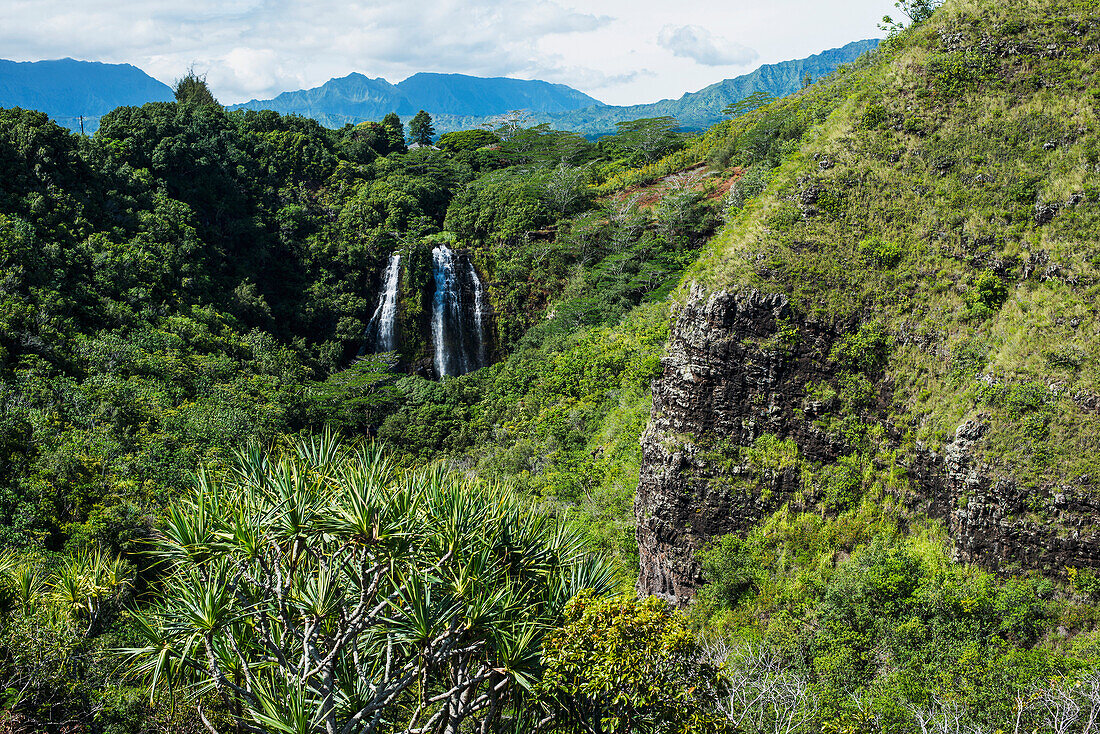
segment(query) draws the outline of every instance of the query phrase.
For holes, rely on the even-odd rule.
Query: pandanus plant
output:
[[[56,613],[73,625],[75,631],[88,638],[96,633],[105,614],[116,612],[125,602],[133,587],[133,568],[120,558],[110,556],[100,549],[91,549],[62,559],[47,571],[43,559],[8,551],[0,556],[0,608],[25,612],[33,608],[41,615]]]
[[[302,441],[278,457],[253,448],[238,453],[231,471],[217,478],[201,473],[191,496],[171,509],[153,552],[170,568],[161,601],[134,614],[146,644],[127,651],[137,672],[147,675],[151,689],[184,686],[199,694],[215,693],[241,730],[296,734],[398,731],[416,734],[501,731],[541,717],[532,693],[539,676],[544,633],[560,621],[565,603],[583,588],[607,595],[619,584],[611,565],[586,553],[583,539],[529,508],[507,488],[468,479],[440,468],[398,473],[378,445],[349,450],[330,434]],[[214,715],[199,709],[207,730],[218,732]]]

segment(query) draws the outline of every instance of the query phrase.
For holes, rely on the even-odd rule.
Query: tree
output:
[[[482,123],[482,127],[493,132],[498,139],[504,142],[509,142],[518,134],[525,129],[530,115],[520,110],[513,110]]]
[[[470,151],[500,143],[500,139],[490,131],[481,129],[449,132],[442,135],[437,142],[438,147],[451,152]]]
[[[617,123],[617,137],[624,148],[641,153],[647,162],[657,160],[676,146],[678,139],[676,133],[679,128],[679,122],[672,116],[653,117]]]
[[[894,5],[915,24],[922,23],[930,18],[938,7],[943,4],[943,0],[899,0]]]
[[[706,643],[704,657],[719,669],[718,707],[737,731],[749,734],[791,734],[802,730],[812,720],[819,707],[818,693],[807,678],[795,673],[791,664],[778,651],[766,644],[750,642],[735,646],[718,639]]]
[[[435,134],[431,116],[425,110],[420,110],[412,119],[409,126],[410,133],[414,142],[424,146],[428,146],[432,144],[432,140]]]
[[[585,189],[585,183],[589,172],[586,166],[572,166],[562,160],[553,170],[547,178],[545,186],[547,203],[556,211],[564,215],[578,203],[585,200],[588,195]]]
[[[552,702],[562,720],[575,724],[572,730],[593,734],[604,732],[636,732],[640,734],[720,733],[729,730],[725,717],[718,712],[716,668],[702,660],[701,651],[681,614],[664,601],[653,596],[641,601],[630,597],[599,598],[586,591],[570,601],[565,610],[565,624],[548,636],[544,656],[546,669],[540,689],[547,700]]]
[[[81,685],[95,675],[95,667],[102,662],[94,638],[108,628],[133,597],[134,566],[97,548],[60,560],[17,554],[11,551],[0,552],[0,692],[5,724],[14,731],[46,730],[48,725],[67,718],[74,727],[81,727],[86,703]]]
[[[898,0],[895,5],[909,20],[911,25],[917,25],[924,22],[930,18],[943,2],[943,0]],[[878,27],[893,36],[900,32],[905,26],[903,22],[895,21],[890,15],[884,15]]]
[[[399,393],[394,384],[399,376],[392,370],[398,361],[394,354],[366,354],[359,357],[344,370],[331,374],[325,381],[313,383],[310,396],[319,413],[332,425],[347,429],[364,430],[380,422],[386,408],[390,407],[397,401]]]
[[[269,455],[256,446],[238,453],[233,467],[222,479],[200,474],[192,497],[170,509],[155,552],[168,571],[165,592],[156,605],[134,613],[147,644],[128,651],[138,672],[147,674],[152,689],[186,683],[216,693],[244,731],[346,734],[382,731],[427,732],[490,731],[532,709],[532,693],[541,675],[539,660],[545,630],[560,624],[565,603],[582,589],[595,589],[596,599],[618,585],[612,566],[585,553],[582,536],[554,526],[548,516],[531,511],[509,489],[473,482],[439,468],[400,474],[376,445],[352,451],[327,435],[299,441],[284,455]],[[203,712],[208,731],[219,731]]]
[[[384,116],[381,122],[386,142],[387,152],[404,152],[406,149],[406,142],[404,134],[404,128],[399,116],[394,111]]]
[[[209,105],[220,106],[210,90],[206,80],[206,75],[197,75],[192,66],[183,78],[177,80],[174,89],[174,93],[177,103],[189,105],[205,106]]]
[[[758,90],[737,102],[729,104],[722,110],[723,114],[737,118],[767,105],[774,101],[776,98],[766,91]],[[806,77],[804,77],[803,83],[803,87],[808,86],[808,72]]]

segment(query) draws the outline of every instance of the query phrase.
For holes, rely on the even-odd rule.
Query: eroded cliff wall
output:
[[[732,532],[741,536],[785,504],[797,511],[828,511],[821,472],[849,449],[817,419],[840,407],[819,401],[812,393],[842,376],[830,354],[843,328],[799,319],[785,295],[721,291],[710,295],[697,286],[676,318],[658,380],[654,383],[652,417],[642,437],[643,461],[635,507],[640,558],[639,592],[685,604],[704,580],[695,554],[713,539]],[[958,559],[998,571],[1036,570],[1059,575],[1068,567],[1100,567],[1100,501],[1089,476],[1039,489],[1018,487],[1011,477],[1001,476],[981,455],[989,421],[980,415],[959,425],[942,453],[921,448],[896,454],[906,477],[892,499],[904,507],[903,516],[937,517],[947,525]],[[797,445],[799,466],[765,465],[746,459],[744,453],[764,436]],[[866,407],[860,418],[887,428],[890,405],[889,380]],[[885,440],[896,448],[900,442],[896,435]]]

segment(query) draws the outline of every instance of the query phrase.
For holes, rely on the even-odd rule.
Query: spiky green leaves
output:
[[[288,455],[272,456],[253,448],[237,454],[234,468],[219,480],[200,475],[195,495],[169,512],[155,551],[172,569],[163,603],[136,620],[148,644],[129,653],[153,686],[185,680],[218,692],[229,708],[242,711],[241,725],[258,731],[347,733],[374,731],[384,723],[436,731],[467,721],[495,720],[519,705],[541,675],[540,652],[545,631],[560,621],[563,605],[583,587],[607,594],[619,581],[609,565],[589,556],[580,537],[557,527],[547,516],[532,511],[507,488],[482,484],[439,468],[407,474],[399,474],[376,446],[352,452],[328,435],[301,441]]]

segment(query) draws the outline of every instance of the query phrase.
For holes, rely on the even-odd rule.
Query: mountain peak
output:
[[[390,112],[411,116],[423,108],[433,115],[469,116],[480,117],[497,115],[516,109],[525,109],[540,113],[562,112],[603,104],[597,100],[565,85],[503,77],[489,78],[454,73],[418,72],[395,85],[382,78],[371,79],[357,71],[343,77],[332,79],[315,88],[285,92],[270,100],[251,100],[232,109],[267,109],[310,116],[331,127],[380,118]]]
[[[39,110],[70,129],[79,130],[82,124],[86,133],[98,128],[98,118],[116,107],[141,105],[153,101],[170,101],[174,99],[173,89],[131,65],[79,60],[67,57],[60,59],[30,62],[0,61],[0,107],[20,107]]]

